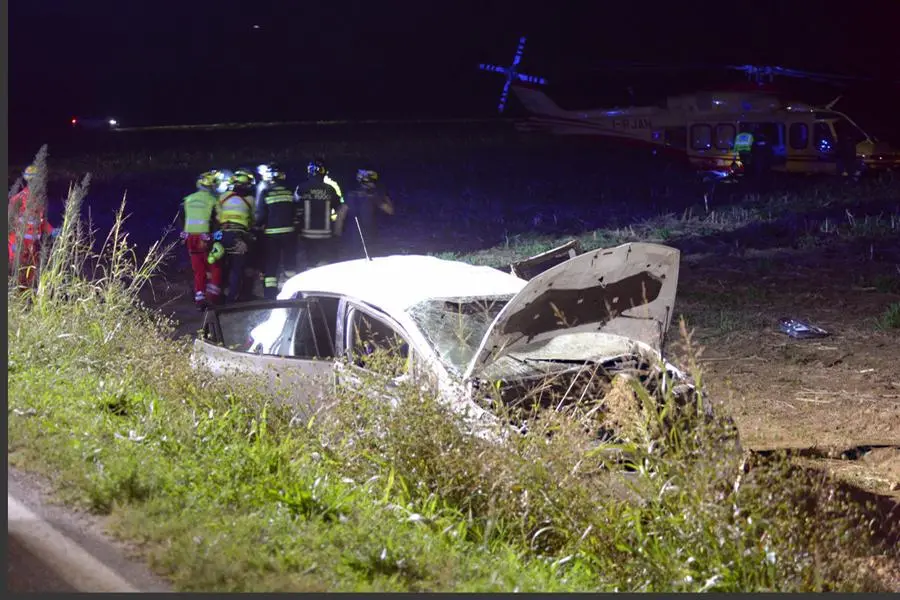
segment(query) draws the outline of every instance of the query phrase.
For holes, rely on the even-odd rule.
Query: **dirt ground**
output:
[[[880,292],[859,282],[885,275],[884,264],[866,260],[864,248],[849,246],[824,257],[821,251],[785,250],[749,252],[742,257],[689,255],[682,267],[679,290],[679,307],[695,325],[695,340],[703,347],[701,360],[706,384],[713,395],[724,399],[737,423],[744,443],[754,450],[791,449],[806,455],[810,461],[868,490],[900,498],[900,370],[900,332],[876,330],[875,321],[890,303],[900,300],[898,292]],[[832,335],[821,339],[796,340],[777,329],[780,317],[800,318],[825,329]]]

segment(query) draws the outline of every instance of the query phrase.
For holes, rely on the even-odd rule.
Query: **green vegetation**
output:
[[[336,398],[334,412],[299,424],[288,407],[262,395],[252,377],[216,380],[190,366],[190,339],[171,340],[172,325],[138,303],[137,296],[167,252],[157,246],[140,262],[127,243],[121,210],[113,234],[96,254],[79,216],[85,185],[72,187],[60,236],[42,268],[36,290],[8,292],[8,443],[10,464],[50,475],[64,499],[110,516],[113,532],[138,544],[155,567],[181,590],[226,591],[421,591],[739,591],[882,590],[865,561],[897,550],[878,547],[862,510],[825,478],[774,459],[745,472],[740,457],[727,451],[728,423],[724,419],[702,420],[692,411],[673,411],[671,398],[662,406],[648,405],[645,390],[632,388],[642,405],[633,434],[621,443],[632,461],[626,477],[575,421],[550,409],[538,414],[529,434],[495,444],[467,434],[459,420],[428,392],[406,383],[390,392],[401,400],[397,407],[355,393]],[[687,330],[682,324],[684,360],[701,383]]]
[[[900,302],[894,302],[888,306],[888,307],[884,312],[877,320],[876,327],[880,330],[900,329]]]

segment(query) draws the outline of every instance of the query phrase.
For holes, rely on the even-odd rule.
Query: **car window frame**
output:
[[[317,360],[334,360],[338,359],[343,355],[342,330],[342,321],[341,317],[346,302],[346,298],[339,294],[309,291],[299,291],[292,295],[291,299],[301,299],[308,303],[317,304],[322,312],[322,316],[328,320],[321,303],[317,301],[321,298],[335,299],[338,301],[333,328],[329,327],[328,333],[333,336],[331,341],[333,355],[328,358],[320,358]],[[295,342],[297,329],[299,321],[294,324],[294,328],[290,342],[292,347]]]
[[[388,325],[403,341],[407,345],[406,369],[401,376],[410,374],[412,370],[412,364],[415,360],[416,353],[415,347],[405,329],[400,323],[385,313],[363,303],[347,299],[344,303],[343,310],[338,310],[341,318],[341,338],[343,346],[341,356],[350,367],[364,371],[370,374],[376,374],[372,371],[355,363],[352,348],[352,343],[348,341],[348,336],[352,334],[350,325],[354,314],[358,312]]]
[[[299,298],[292,298],[285,300],[256,300],[213,307],[205,311],[204,318],[199,337],[203,343],[218,347],[230,352],[240,355],[267,356],[282,358],[299,358],[286,355],[244,351],[230,348],[224,344],[219,316],[224,313],[247,311],[264,308],[268,310],[302,308],[306,307],[307,303],[305,299]],[[289,325],[293,322],[292,326],[296,328],[296,317],[290,317],[290,312],[288,317],[285,321],[281,334],[282,338]],[[217,339],[211,339],[209,335],[210,329]]]

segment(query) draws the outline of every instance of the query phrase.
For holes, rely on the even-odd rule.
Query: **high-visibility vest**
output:
[[[252,221],[252,207],[250,201],[233,191],[227,191],[221,195],[216,206],[216,217],[220,224],[233,224],[249,229]]]
[[[216,204],[216,199],[214,195],[208,191],[204,190],[199,190],[184,198],[183,203],[185,216],[184,227],[184,231],[189,234],[200,233],[209,233],[211,226],[211,220]]]
[[[734,143],[734,150],[739,153],[744,152],[750,152],[752,148],[754,140],[753,134],[748,132],[742,132],[736,136]]]

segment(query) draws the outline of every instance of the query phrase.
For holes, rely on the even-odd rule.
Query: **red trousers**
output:
[[[23,239],[21,244],[17,244],[15,233],[9,235],[8,242],[8,254],[10,275],[15,267],[16,252],[20,252],[18,268],[18,285],[21,287],[30,287],[34,285],[39,257],[39,253],[32,239]]]
[[[204,298],[211,303],[218,303],[221,296],[221,282],[222,274],[221,263],[217,262],[211,265],[207,261],[211,243],[209,234],[202,234],[196,233],[187,235],[185,242],[189,254],[194,277],[194,284],[195,300]]]

